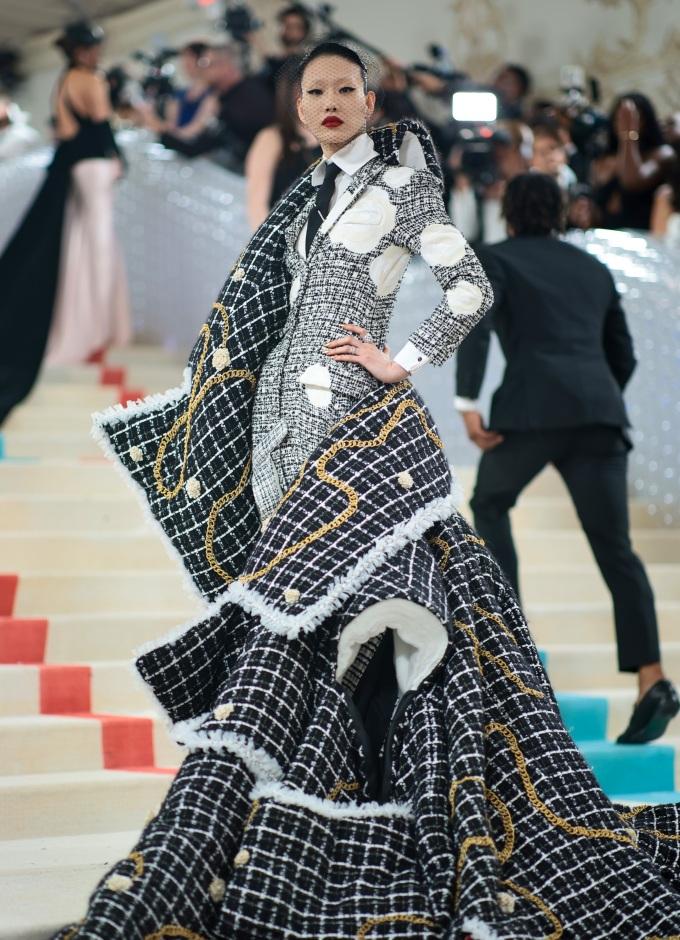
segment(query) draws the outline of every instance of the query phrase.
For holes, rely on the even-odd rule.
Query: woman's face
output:
[[[93,45],[77,47],[74,51],[74,61],[79,65],[88,68],[97,68],[102,54],[102,44],[98,43]]]
[[[340,56],[323,55],[313,61],[305,68],[301,83],[301,94],[297,101],[297,110],[300,121],[314,136],[320,144],[325,155],[329,155],[339,149],[366,129],[368,119],[375,108],[375,93],[370,91],[364,95],[361,71],[359,66]]]

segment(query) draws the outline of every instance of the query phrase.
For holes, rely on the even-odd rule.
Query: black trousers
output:
[[[617,641],[619,670],[633,673],[641,666],[660,661],[659,644],[653,592],[642,563],[633,551],[630,540],[627,495],[627,444],[620,429],[611,427],[594,426],[569,429],[503,432],[504,442],[482,455],[471,505],[476,529],[496,558],[519,596],[518,563],[508,514],[523,489],[549,462],[554,465],[564,480],[597,563],[613,599]]]

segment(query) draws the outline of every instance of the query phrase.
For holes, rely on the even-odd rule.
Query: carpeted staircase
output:
[[[0,440],[0,619],[0,940],[44,940],[56,926],[82,916],[87,895],[107,866],[129,851],[147,815],[156,811],[183,753],[170,741],[130,663],[131,650],[196,615],[199,603],[185,591],[177,562],[168,557],[157,533],[149,528],[134,495],[89,437],[90,412],[114,403],[179,384],[183,365],[157,349],[135,347],[101,362],[47,373],[28,402],[12,415]],[[528,616],[558,695],[565,720],[608,794],[637,803],[680,799],[676,789],[680,725],[676,719],[662,743],[623,747],[611,742],[626,724],[635,695],[634,680],[616,673],[610,602],[558,477],[547,471],[533,484],[514,514]],[[666,666],[671,678],[680,679],[680,530],[661,529],[643,505],[631,506],[635,546],[647,564],[656,591]],[[468,492],[473,478],[472,469],[456,469]]]

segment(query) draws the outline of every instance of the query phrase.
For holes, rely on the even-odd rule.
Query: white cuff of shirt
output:
[[[474,400],[459,396],[455,396],[454,401],[454,405],[457,411],[461,412],[474,411],[479,411],[479,400]]]
[[[412,374],[431,360],[413,344],[408,340],[397,355],[393,357],[393,361]]]

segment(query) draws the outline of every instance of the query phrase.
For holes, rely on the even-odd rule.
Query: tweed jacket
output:
[[[297,377],[318,363],[311,336],[327,341],[329,324],[342,319],[361,320],[383,340],[396,288],[412,250],[426,251],[436,275],[449,286],[444,300],[411,338],[418,348],[440,364],[490,303],[491,294],[475,258],[447,218],[440,195],[441,170],[431,137],[420,121],[405,119],[370,131],[379,158],[367,163],[332,208],[324,231],[317,232],[306,267],[297,259],[293,241],[309,212],[315,193],[309,169],[273,208],[233,266],[192,351],[182,386],[94,415],[93,435],[122,469],[187,570],[192,588],[211,601],[239,575],[282,487],[286,487],[325,431],[342,416],[342,410],[314,409]],[[332,376],[331,403],[348,405],[379,385],[366,371],[351,363],[322,364]],[[421,144],[426,170],[400,166],[400,148],[408,131],[416,135]],[[291,422],[293,449],[281,452],[276,466],[268,455],[276,451],[284,421]],[[291,339],[302,318],[312,322],[299,328],[306,339],[299,354]],[[361,282],[359,292],[344,283],[354,276]],[[325,265],[314,265],[317,252],[328,259]],[[318,322],[314,315],[317,302],[325,312]]]
[[[282,337],[263,364],[255,396],[252,424],[254,494],[262,518],[271,515],[310,452],[323,439],[334,422],[364,395],[382,384],[360,364],[333,360],[322,352],[323,343],[347,334],[338,323],[351,321],[368,330],[369,336],[380,348],[385,343],[399,285],[413,255],[418,254],[427,262],[445,293],[440,302],[408,339],[436,365],[442,365],[489,307],[492,297],[489,283],[477,257],[451,221],[443,203],[440,179],[429,169],[403,165],[392,166],[376,155],[355,174],[351,183],[334,204],[303,259],[295,245],[314,203],[314,194],[286,229],[285,263],[291,275],[290,306]],[[434,147],[427,131],[419,129],[420,146],[434,154]]]

